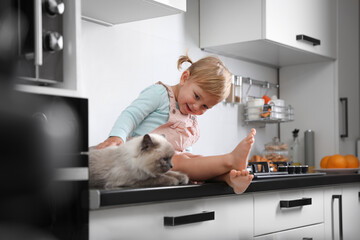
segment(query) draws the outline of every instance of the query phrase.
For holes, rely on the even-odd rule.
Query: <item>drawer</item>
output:
[[[323,223],[324,219],[323,200],[324,200],[323,191],[320,187],[319,189],[301,189],[290,191],[282,191],[267,193],[254,194],[254,234],[255,236],[304,226],[312,224]]]
[[[308,227],[303,227],[285,231],[283,231],[271,234],[259,236],[254,238],[254,240],[307,240],[323,240],[325,239],[324,234],[324,224],[315,224],[317,225],[306,226]]]
[[[208,198],[142,205],[137,205],[113,208],[95,210],[90,212],[90,240],[107,239],[201,239],[250,239],[253,235],[253,196],[245,194],[240,196]],[[175,223],[194,222],[175,226],[164,226],[164,217],[168,217],[170,223],[173,219]],[[203,217],[210,217],[214,212],[214,220],[201,221],[195,222]]]

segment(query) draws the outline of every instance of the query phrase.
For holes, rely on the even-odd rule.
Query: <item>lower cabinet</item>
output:
[[[343,228],[344,240],[356,239],[360,239],[360,184],[355,184],[344,187],[342,193],[343,197],[342,201],[343,207]]]
[[[325,240],[324,233],[324,224],[317,224],[315,225],[308,226],[306,227],[302,227],[290,230],[283,231],[271,234],[264,235],[255,237],[254,240]]]
[[[237,196],[209,198],[181,201],[142,205],[127,206],[90,211],[90,240],[121,239],[182,239],[252,239],[253,235],[253,200],[252,195],[245,194]]]
[[[253,239],[257,240],[278,239],[291,240],[295,239],[304,240],[340,239],[349,240],[359,239],[360,233],[360,183],[352,183],[313,188],[301,188],[293,190],[268,191],[235,195],[166,202],[162,202],[146,204],[124,205],[108,208],[102,208],[90,211],[90,230],[89,234],[91,240],[122,239],[193,239],[204,239],[208,240],[217,239]]]
[[[256,236],[292,229],[298,228],[310,225],[319,224],[324,222],[323,205],[323,193],[321,189],[317,188],[313,189],[304,189],[288,190],[272,192],[254,193],[254,235]]]
[[[347,184],[335,186],[328,187],[324,189],[324,206],[325,212],[324,216],[325,220],[325,239],[337,239],[350,240],[359,239],[360,233],[360,229],[359,225],[360,219],[360,183],[355,183],[351,184]]]

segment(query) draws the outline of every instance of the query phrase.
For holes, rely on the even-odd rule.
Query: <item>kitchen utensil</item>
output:
[[[309,172],[314,172],[315,165],[314,161],[315,157],[315,153],[314,138],[314,131],[312,130],[306,130],[304,133],[305,151],[305,164],[309,166]]]

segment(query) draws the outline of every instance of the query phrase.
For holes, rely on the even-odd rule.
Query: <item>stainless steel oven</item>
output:
[[[18,71],[19,79],[28,83],[41,84],[51,84],[63,82],[63,58],[64,40],[63,35],[64,31],[63,16],[65,10],[66,12],[65,3],[61,0],[13,0],[14,7],[17,11],[17,21],[19,41],[18,47],[19,61]]]

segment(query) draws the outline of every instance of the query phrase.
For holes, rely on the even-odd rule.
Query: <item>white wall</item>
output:
[[[112,27],[106,27],[82,20],[81,63],[81,76],[86,95],[89,99],[89,145],[94,145],[106,139],[111,128],[117,117],[124,108],[134,100],[142,89],[158,81],[173,85],[178,83],[181,73],[176,68],[178,56],[184,54],[188,48],[191,59],[196,60],[210,54],[199,50],[199,2],[192,0],[187,2],[187,13],[142,21],[122,24]],[[254,125],[244,125],[241,108],[237,105],[220,103],[204,115],[199,117],[201,136],[199,141],[193,147],[193,152],[199,154],[218,154],[231,151]],[[275,69],[221,56],[219,56],[234,74],[251,77],[255,79],[276,83],[277,73]],[[252,154],[259,153],[263,150],[263,145],[277,135],[277,124],[271,124],[257,128],[258,132]],[[252,95],[263,96],[264,90],[253,87],[251,91]],[[243,91],[247,91],[247,85]]]

